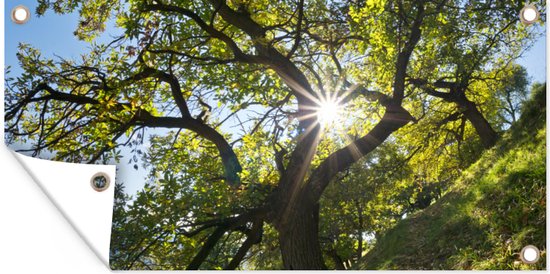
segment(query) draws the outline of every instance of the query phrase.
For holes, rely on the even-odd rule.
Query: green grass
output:
[[[525,104],[522,117],[504,136],[496,147],[485,152],[479,160],[464,172],[462,176],[441,199],[424,210],[411,215],[389,230],[361,260],[355,267],[359,269],[546,269],[546,240],[545,236],[546,216],[546,146],[545,105],[546,99],[544,86],[540,86],[535,89],[531,100]],[[523,247],[529,244],[537,246],[542,252],[541,260],[537,264],[527,265],[520,262],[519,253]]]

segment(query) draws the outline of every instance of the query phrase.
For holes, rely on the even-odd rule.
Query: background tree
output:
[[[501,81],[499,81],[500,85],[495,87],[498,91],[499,101],[505,104],[500,108],[504,111],[500,115],[504,123],[511,125],[517,121],[521,112],[522,103],[526,101],[528,97],[528,82],[529,82],[526,69],[515,64],[508,72],[508,74],[503,76]]]
[[[245,260],[258,262],[250,254],[262,256],[254,246],[263,242],[275,243],[280,250],[282,265],[271,259],[266,264],[292,269],[326,269],[319,231],[321,197],[336,178],[388,140],[398,142],[405,138],[411,144],[400,146],[399,153],[387,153],[391,157],[409,157],[420,147],[426,148],[423,157],[428,159],[430,150],[441,154],[442,147],[410,145],[419,139],[440,144],[453,141],[432,130],[427,138],[419,138],[429,129],[453,128],[455,142],[461,142],[465,132],[470,132],[464,121],[469,121],[485,147],[493,145],[498,136],[479,106],[494,90],[472,88],[473,82],[489,71],[509,69],[508,63],[494,60],[517,58],[520,49],[534,37],[535,31],[520,24],[516,16],[521,6],[500,1],[481,3],[474,1],[281,1],[201,0],[52,1],[39,0],[38,14],[44,14],[49,8],[59,13],[79,12],[81,18],[75,36],[92,42],[90,52],[77,60],[43,58],[38,49],[22,44],[18,56],[24,73],[9,83],[7,88],[6,129],[9,142],[31,142],[33,155],[49,150],[59,160],[89,163],[119,161],[129,146],[136,153],[135,166],[139,163],[149,171],[146,188],[116,214],[132,216],[121,220],[115,234],[112,255],[115,266],[123,268],[237,268]],[[92,43],[111,18],[125,33],[106,45]],[[141,231],[130,239],[119,238],[132,231]],[[403,131],[403,138],[391,135]],[[151,145],[143,152],[147,140]]]

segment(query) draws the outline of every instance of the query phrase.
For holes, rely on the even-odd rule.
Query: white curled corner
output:
[[[109,262],[109,252],[113,206],[116,166],[112,165],[101,165],[66,163],[39,159],[22,155],[12,151],[15,156],[55,205],[97,256],[108,266]],[[101,171],[110,177],[110,186],[102,192],[95,191],[90,184],[91,177]]]

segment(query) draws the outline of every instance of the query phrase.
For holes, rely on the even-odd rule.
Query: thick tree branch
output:
[[[264,61],[263,63],[269,65],[281,78],[290,88],[298,101],[300,116],[305,117],[312,113],[311,108],[315,106],[316,97],[310,84],[305,75],[290,60],[271,45],[265,41],[265,36],[266,30],[252,19],[249,14],[233,10],[222,0],[209,0],[213,7],[217,7],[221,17],[230,24],[241,30],[251,37],[257,50]],[[314,123],[314,119],[304,119],[301,123],[301,128],[306,128]]]
[[[183,96],[182,92],[181,87],[177,78],[172,74],[167,73],[150,67],[146,67],[142,72],[138,74],[138,78],[132,76],[133,80],[142,77],[146,78],[152,76],[157,78],[162,81],[167,83],[170,85],[173,98],[183,117],[191,117],[191,115],[186,102]]]
[[[454,102],[459,95],[459,91],[460,89],[458,84],[454,82],[451,82],[440,79],[431,84],[427,80],[423,79],[415,78],[408,78],[408,82],[421,89],[429,95],[440,98],[450,102]],[[448,93],[437,91],[436,88],[443,89],[447,89],[450,91]]]
[[[499,137],[497,133],[478,108],[477,104],[466,97],[465,91],[467,87],[464,83],[468,80],[461,79],[460,83],[450,82],[439,80],[432,84],[434,86],[438,88],[445,88],[451,91],[448,93],[440,92],[429,86],[427,81],[423,79],[409,79],[409,82],[420,88],[429,95],[440,98],[448,102],[456,103],[462,109],[461,112],[470,122],[476,130],[485,148],[489,148],[495,145]]]
[[[441,126],[446,124],[452,122],[456,121],[462,118],[463,118],[462,113],[463,112],[457,111],[459,112],[455,112],[451,114],[450,114],[446,117],[437,123],[437,126]]]
[[[216,29],[212,26],[206,23],[199,15],[188,9],[177,6],[158,3],[156,4],[145,5],[145,11],[157,11],[172,12],[180,14],[185,16],[193,20],[201,29],[207,33],[212,37],[220,40],[224,42],[231,50],[236,59],[242,62],[249,63],[263,63],[266,61],[257,56],[245,54],[235,42],[235,41],[228,36],[223,32]]]
[[[159,117],[153,116],[148,112],[143,110],[139,110],[136,124],[149,127],[168,128],[181,128],[190,130],[196,133],[200,136],[210,141],[215,144],[220,154],[225,170],[226,179],[234,188],[240,184],[240,179],[238,173],[242,172],[242,168],[235,153],[230,145],[226,140],[225,137],[199,119],[195,119],[190,117],[184,117],[180,118],[174,117]]]
[[[207,56],[199,56],[188,54],[187,53],[174,50],[170,49],[148,49],[149,52],[157,54],[173,54],[179,56],[180,56],[199,62],[204,62],[200,64],[207,65],[216,65],[227,64],[232,63],[238,61],[235,59],[223,59]]]
[[[312,173],[306,185],[306,194],[312,202],[317,202],[320,198],[324,190],[334,176],[338,173],[346,169],[365,155],[369,153],[385,141],[388,136],[410,122],[416,120],[401,105],[404,96],[405,82],[410,58],[421,37],[421,27],[424,17],[424,1],[417,2],[417,13],[411,27],[409,35],[404,47],[398,55],[393,87],[393,95],[391,99],[383,97],[380,99],[386,107],[386,112],[378,124],[366,135],[328,156]]]
[[[446,101],[452,101],[454,96],[454,94],[450,93],[437,91],[435,88],[431,87],[427,84],[427,81],[420,79],[409,79],[409,82],[413,84],[415,86],[419,88],[427,94],[431,96],[440,98],[445,100]]]
[[[160,117],[154,116],[146,110],[142,109],[138,109],[132,119],[134,123],[126,127],[139,125],[149,127],[174,128],[187,129],[196,133],[215,144],[218,150],[224,166],[226,181],[233,186],[238,186],[241,182],[238,174],[243,170],[234,151],[223,135],[222,135],[213,128],[209,126],[199,119],[194,119],[189,115],[181,117]],[[21,110],[23,106],[31,102],[37,102],[50,100],[54,100],[82,105],[98,105],[102,104],[98,100],[81,95],[70,94],[57,91],[46,84],[39,84],[34,90],[29,93],[29,96],[24,99],[6,114],[6,117],[14,117],[17,112]],[[125,107],[131,107],[131,104],[116,102],[113,108],[119,111],[125,111]],[[46,91],[48,94],[44,96],[35,98],[31,98],[41,91]],[[165,75],[169,81],[173,81],[174,79]],[[146,77],[145,74],[137,77]]]
[[[266,30],[253,20],[245,13],[233,10],[223,0],[209,0],[212,6],[220,15],[225,21],[241,30],[251,37],[260,55],[254,55],[254,56],[243,53],[236,43],[231,38],[221,31],[217,30],[212,26],[207,24],[199,15],[187,9],[177,6],[162,4],[145,5],[145,11],[161,11],[178,13],[192,19],[202,29],[213,37],[221,40],[229,46],[237,60],[247,63],[254,63],[267,65],[277,72],[277,73],[291,89],[299,104],[300,117],[310,117],[315,103],[315,96],[309,82],[303,73],[293,63],[277,50],[264,41]],[[308,118],[301,121],[301,127],[306,128],[315,122],[315,119]]]
[[[259,219],[254,222],[246,240],[240,247],[237,252],[234,256],[231,261],[224,269],[227,270],[233,270],[237,268],[250,248],[255,244],[259,243],[261,240],[263,223],[263,219]]]
[[[391,101],[391,97],[385,94],[378,91],[366,89],[363,85],[353,84],[346,80],[345,79],[345,84],[348,90],[346,93],[349,95],[343,99],[343,103],[355,98],[359,95],[361,95],[369,101],[375,102],[379,102],[381,105],[385,106]]]
[[[192,260],[187,267],[186,270],[198,270],[203,261],[206,259],[210,252],[215,246],[216,244],[224,234],[224,233],[230,229],[224,225],[216,228],[213,232],[208,238],[199,251]]]
[[[405,109],[400,106],[389,105],[386,109],[386,111],[380,122],[366,135],[360,138],[343,148],[333,153],[324,160],[312,173],[307,184],[308,188],[306,192],[312,201],[318,201],[327,185],[336,174],[345,170],[358,160],[372,151],[385,141],[390,135],[414,119]]]
[[[211,3],[212,7],[216,8],[223,19],[229,23],[240,29],[250,36],[253,39],[261,38],[265,36],[266,30],[253,20],[250,17],[250,15],[244,12],[235,11],[226,4],[224,0],[207,0]]]
[[[221,222],[217,224],[216,228],[208,238],[203,245],[200,250],[195,256],[190,263],[187,268],[187,270],[194,270],[199,269],[200,266],[208,256],[211,251],[215,246],[222,236],[228,231],[233,230],[251,221],[255,222],[251,231],[252,239],[256,244],[259,238],[254,234],[256,230],[261,229],[263,222],[262,218],[265,213],[265,208],[258,208],[260,209],[255,209],[243,214],[236,217],[228,218]],[[248,239],[244,242],[248,241]]]
[[[304,11],[304,0],[300,0],[298,4],[297,11],[298,9],[298,15],[296,29],[295,41],[292,47],[288,53],[286,57],[291,58],[299,46],[302,38],[301,33],[303,19]]]
[[[398,54],[396,66],[396,73],[394,78],[393,89],[393,98],[395,101],[395,103],[400,105],[404,97],[405,84],[405,80],[408,66],[410,58],[421,36],[421,27],[424,17],[424,1],[418,1],[417,8],[417,13],[414,21],[413,21],[408,39],[402,51]]]

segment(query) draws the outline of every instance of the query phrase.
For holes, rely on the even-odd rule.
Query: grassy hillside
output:
[[[385,234],[355,268],[362,269],[545,269],[546,243],[545,233],[546,219],[546,128],[545,124],[546,98],[544,85],[534,89],[532,98],[524,107],[522,117],[504,136],[496,147],[484,153],[480,160],[467,169],[446,195],[429,207],[406,218]],[[542,252],[541,260],[535,265],[524,265],[519,258],[519,253],[524,246],[530,244],[537,246]]]

